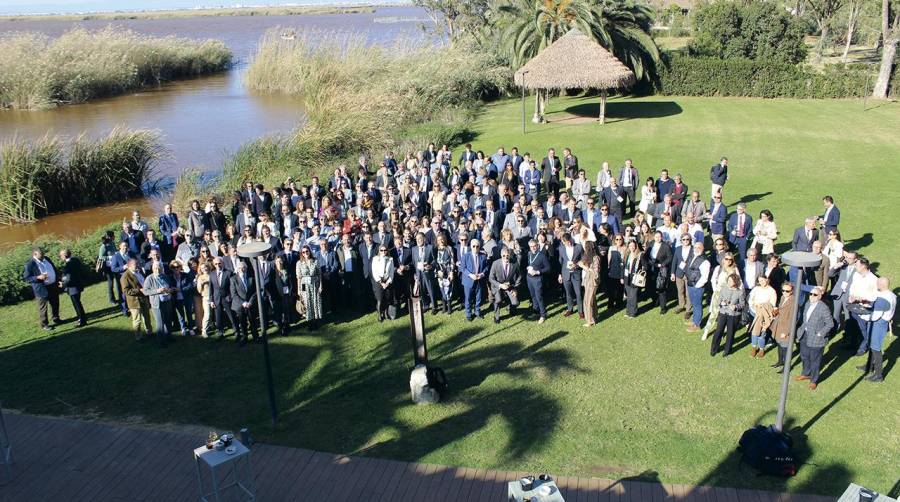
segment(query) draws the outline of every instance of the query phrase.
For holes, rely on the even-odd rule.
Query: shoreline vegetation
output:
[[[151,130],[132,130],[117,126],[105,137],[94,139],[83,135],[68,141],[49,135],[35,141],[25,141],[14,137],[0,143],[0,224],[31,223],[41,216],[107,203],[122,201],[142,195],[146,184],[152,180],[157,163],[165,154],[159,133]]]
[[[232,53],[221,40],[196,40],[174,37],[154,37],[142,35],[133,31],[110,26],[103,29],[93,31],[75,27],[56,38],[33,32],[12,32],[0,36],[0,108],[25,109],[46,109],[62,104],[79,103],[173,80],[210,74],[226,70],[232,65]]]
[[[252,16],[271,16],[372,13],[379,7],[393,6],[395,4],[371,4],[373,5],[323,6],[293,6],[206,8],[188,9],[156,10],[97,12],[68,14],[62,13],[40,14],[14,14],[0,15],[0,21],[19,22],[42,21],[80,21],[103,20],[171,19],[197,17]]]

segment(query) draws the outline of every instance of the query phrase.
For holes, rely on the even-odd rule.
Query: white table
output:
[[[863,487],[852,482],[838,500],[838,502],[858,502],[860,489]],[[897,502],[896,500],[885,495],[879,493],[873,502]]]
[[[565,502],[554,480],[546,481],[542,481],[536,478],[533,483],[532,490],[527,491],[523,491],[519,480],[513,481],[508,483],[508,502],[522,502],[525,500],[537,500],[541,502]],[[538,488],[545,485],[551,487],[552,491],[549,495],[545,496],[538,495]]]
[[[205,445],[199,447],[194,450],[194,456],[197,472],[201,502],[207,502],[211,500],[220,501],[220,493],[224,490],[234,487],[248,497],[244,500],[256,501],[250,450],[236,439],[230,445],[235,447],[236,451],[229,455],[224,450],[207,449]],[[202,473],[201,464],[208,470],[211,483],[209,492],[205,487]],[[229,483],[219,484],[229,479],[229,473],[231,478]],[[221,478],[217,477],[222,474]]]

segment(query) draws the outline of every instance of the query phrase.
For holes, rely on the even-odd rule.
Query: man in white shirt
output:
[[[704,255],[704,246],[702,241],[694,243],[694,255],[689,263],[685,274],[692,313],[692,317],[688,328],[688,332],[699,332],[703,314],[702,303],[704,288],[709,279],[710,269],[710,264]]]
[[[635,190],[639,183],[639,177],[637,169],[633,167],[632,159],[625,159],[625,165],[621,168],[618,179],[618,184],[623,188],[628,200],[630,215],[634,215],[635,211]]]
[[[870,349],[867,364],[856,367],[866,373],[872,372],[866,379],[873,382],[883,382],[883,353],[884,341],[890,328],[891,322],[896,308],[897,298],[890,288],[890,280],[886,277],[880,277],[877,281],[878,292],[873,303],[872,312],[870,316],[871,330]]]
[[[59,311],[59,294],[56,268],[52,262],[44,256],[43,250],[38,247],[34,247],[31,260],[26,263],[23,278],[27,282],[31,284],[38,306],[41,328],[48,331],[54,328],[48,323],[47,308],[49,303],[53,324],[60,324]]]
[[[871,332],[871,307],[878,294],[877,277],[871,272],[868,259],[860,256],[855,263],[856,271],[848,292],[851,315],[858,323],[863,339],[857,351],[856,356],[861,356],[868,352]],[[856,309],[852,304],[857,304]]]

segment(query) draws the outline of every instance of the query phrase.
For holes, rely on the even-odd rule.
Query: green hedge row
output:
[[[55,265],[59,266],[59,258],[58,253],[61,248],[68,247],[84,266],[82,275],[88,284],[92,284],[101,280],[102,276],[94,272],[94,267],[101,243],[101,239],[107,230],[113,230],[117,236],[121,229],[120,224],[110,223],[78,239],[64,240],[53,237],[38,240],[32,243],[21,245],[0,254],[0,305],[7,305],[34,298],[31,286],[23,280],[23,272],[25,263],[31,258],[33,246],[39,245]]]
[[[845,98],[862,97],[866,91],[866,77],[869,72],[869,93],[874,83],[875,75],[868,66],[856,64],[840,65],[826,65],[822,72],[808,66],[740,58],[722,59],[711,57],[695,57],[676,55],[667,59],[661,68],[655,90],[658,94],[690,96],[727,96],[773,98]]]

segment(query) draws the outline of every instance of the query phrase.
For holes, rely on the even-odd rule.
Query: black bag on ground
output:
[[[436,390],[442,397],[449,386],[445,373],[441,368],[437,367],[428,366],[426,373],[429,387]]]
[[[739,450],[742,454],[742,461],[755,468],[764,474],[786,477],[794,476],[797,471],[797,462],[792,452],[792,441],[789,435],[775,430],[773,426],[765,427],[760,424],[744,432],[739,442]]]

